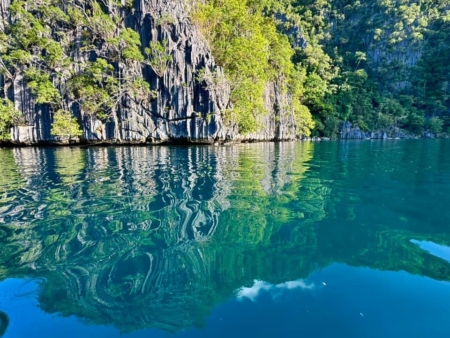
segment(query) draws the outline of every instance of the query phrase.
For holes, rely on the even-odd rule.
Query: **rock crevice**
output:
[[[203,81],[199,81],[197,74],[202,70],[224,77],[222,69],[217,65],[205,40],[189,18],[189,10],[183,2],[171,0],[142,0],[134,2],[134,10],[124,14],[123,26],[138,31],[143,48],[153,41],[166,42],[171,58],[164,73],[159,75],[148,65],[133,63],[123,64],[121,71],[125,74],[137,74],[144,79],[157,94],[147,106],[143,106],[130,99],[125,99],[122,105],[105,120],[101,120],[80,110],[76,102],[66,102],[80,124],[84,135],[70,142],[129,144],[175,142],[210,143],[232,141],[250,141],[291,140],[296,138],[295,122],[290,102],[289,94],[284,93],[277,83],[268,83],[266,87],[265,102],[267,114],[260,118],[260,131],[247,135],[241,135],[236,124],[224,118],[226,110],[233,108],[230,102],[230,86],[226,83],[218,90],[209,86]],[[23,77],[16,75],[5,95],[13,102],[24,118],[24,124],[11,129],[11,142],[17,144],[65,143],[60,138],[51,135],[54,113],[48,105],[37,104]],[[10,0],[1,0],[1,15],[3,20],[8,20],[10,14],[8,10]],[[75,43],[73,57],[83,58]],[[161,23],[161,18],[169,18],[166,23]]]

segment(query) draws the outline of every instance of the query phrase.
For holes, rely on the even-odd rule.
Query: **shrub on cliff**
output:
[[[69,140],[74,137],[78,137],[82,135],[82,131],[79,124],[75,117],[71,113],[71,112],[60,110],[54,114],[54,121],[52,125],[51,134],[55,136],[59,137],[65,140]]]
[[[238,124],[241,133],[255,132],[259,129],[258,118],[266,113],[263,96],[267,82],[279,81],[286,92],[293,92],[294,108],[300,133],[309,135],[309,131],[314,125],[309,110],[301,103],[302,86],[304,79],[295,69],[292,59],[294,52],[286,35],[281,33],[277,29],[277,22],[274,15],[270,15],[270,8],[275,3],[271,0],[264,1],[240,0],[209,0],[197,5],[192,15],[194,21],[208,41],[213,54],[217,63],[224,68],[227,79],[231,85],[231,98],[233,105],[233,118]],[[292,88],[295,82],[296,89]]]
[[[0,99],[0,141],[6,141],[10,140],[11,134],[10,129],[14,124],[18,124],[21,120],[21,116],[11,101],[7,99]]]
[[[63,2],[51,0],[28,1],[16,0],[9,6],[10,20],[0,31],[0,71],[4,74],[5,88],[9,87],[17,79],[23,78],[34,97],[35,103],[48,106],[55,115],[55,123],[61,123],[64,116],[66,123],[73,121],[64,113],[72,109],[73,104],[77,104],[82,112],[106,120],[123,105],[124,100],[133,101],[138,105],[145,105],[156,94],[150,90],[149,84],[142,80],[142,75],[139,71],[125,73],[123,64],[135,64],[139,67],[152,60],[146,59],[141,51],[140,35],[131,28],[125,28],[122,22],[123,11],[130,11],[131,1],[112,1],[76,0]],[[54,126],[52,133],[63,135],[61,124]],[[79,133],[75,129],[69,128],[73,137]],[[7,95],[6,89],[3,95]]]

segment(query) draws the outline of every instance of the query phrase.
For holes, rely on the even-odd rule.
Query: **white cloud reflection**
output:
[[[314,283],[308,284],[303,280],[290,281],[283,283],[275,285],[264,281],[255,280],[253,287],[243,287],[239,290],[237,295],[237,299],[242,300],[246,298],[252,301],[256,301],[257,298],[261,291],[266,291],[271,295],[273,299],[277,298],[287,290],[297,289],[310,290],[314,289],[315,286]]]

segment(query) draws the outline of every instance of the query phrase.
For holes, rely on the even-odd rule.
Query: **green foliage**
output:
[[[330,95],[328,99],[333,102],[340,118],[351,121],[370,130],[395,126],[404,127],[416,133],[420,133],[426,128],[431,129],[428,123],[430,116],[447,116],[450,106],[447,83],[450,78],[450,69],[448,63],[448,44],[450,35],[446,24],[442,24],[447,1],[422,1],[420,5],[412,1],[402,1],[386,0],[374,2],[366,0],[354,4],[344,0],[335,0],[330,3],[332,9],[334,24],[332,33],[333,38],[324,49],[336,60],[340,61],[341,75],[334,81],[340,86],[337,95]],[[366,77],[359,80],[355,77],[355,71],[361,68],[365,69]],[[342,84],[348,85],[345,89]]]
[[[119,82],[114,75],[114,67],[104,59],[98,59],[97,61],[89,63],[82,74],[75,76],[68,82],[68,89],[71,97],[78,102],[85,113],[92,115],[101,114],[110,109],[114,106],[114,97],[110,94],[117,92]]]
[[[441,117],[444,129],[450,109],[449,91],[450,67],[448,60],[450,41],[450,30],[447,17],[448,1],[421,1],[420,5],[412,1],[381,0],[375,1],[364,0],[353,2],[346,0],[284,0],[272,7],[285,16],[278,28],[289,34],[292,44],[300,38],[302,46],[295,49],[294,63],[306,72],[303,93],[303,102],[312,112],[316,123],[315,134],[333,136],[340,121],[350,121],[364,130],[373,130],[397,125],[418,133],[427,128],[431,116]]]
[[[10,128],[15,124],[19,123],[20,119],[20,113],[16,109],[14,105],[10,100],[1,98],[0,101],[0,141],[6,141],[10,139]]]
[[[416,113],[414,114],[410,114],[408,117],[408,118],[407,122],[411,130],[416,133],[420,133],[424,131],[425,125],[426,120],[424,116]]]
[[[128,90],[128,94],[132,97],[137,101],[145,101],[149,99],[147,98],[156,98],[158,94],[154,91],[150,89],[150,86],[148,82],[147,82],[143,79],[139,77],[138,77],[134,79],[135,80],[129,82],[127,90]]]
[[[31,54],[26,51],[22,50],[13,50],[8,53],[8,54],[3,56],[2,58],[5,64],[11,67],[29,64],[31,62],[32,56]]]
[[[131,60],[140,62],[144,61],[144,57],[141,52],[140,48],[141,44],[139,34],[130,28],[125,28],[127,29],[122,30],[119,36],[114,38],[109,39],[108,42],[109,43],[117,48],[117,52],[121,57],[122,59],[127,60]]]
[[[102,7],[100,3],[96,1],[91,1],[91,7],[90,11],[91,15],[87,17],[87,27],[92,35],[102,40],[107,40],[113,38],[116,30],[116,25],[112,17],[105,12]]]
[[[428,120],[426,125],[429,130],[434,133],[438,133],[442,132],[443,128],[443,120],[437,117],[433,117]]]
[[[310,111],[308,107],[302,104],[298,101],[294,101],[294,115],[296,124],[297,132],[299,135],[310,136],[311,132],[315,125],[315,123],[313,119]]]
[[[168,42],[169,41],[165,40],[161,42],[157,41],[158,42],[151,41],[149,46],[145,50],[146,55],[147,53],[147,58],[146,63],[150,65],[155,73],[160,77],[164,76],[165,72],[167,69],[168,64],[172,59],[172,55],[171,57],[170,52],[168,49]]]
[[[208,41],[217,63],[225,69],[226,76],[232,87],[231,98],[233,105],[233,110],[230,114],[231,119],[237,122],[241,133],[249,133],[259,129],[259,117],[266,113],[263,96],[267,82],[283,81],[282,86],[288,88],[292,78],[295,74],[295,68],[290,59],[295,55],[286,35],[280,33],[277,29],[277,23],[270,11],[276,3],[270,0],[262,2],[258,1],[222,0],[211,0],[203,4],[199,4],[193,14],[194,21]],[[309,113],[305,108],[301,108],[300,97],[296,96],[294,98],[300,129],[306,133],[312,123]],[[299,122],[303,118],[307,119],[303,122]]]
[[[51,134],[54,136],[60,137],[64,139],[70,139],[74,137],[78,137],[82,135],[82,132],[79,124],[76,118],[68,111],[58,110],[54,115],[53,119],[54,119],[51,130]]]
[[[447,59],[450,52],[450,17],[448,13],[449,0],[423,0],[419,2],[407,0],[350,1],[346,0],[207,0],[195,3],[190,14],[193,22],[201,31],[208,42],[217,64],[224,68],[225,79],[213,69],[197,70],[197,80],[212,90],[221,91],[225,82],[231,84],[231,110],[224,112],[225,117],[237,123],[242,134],[258,130],[262,116],[267,113],[264,100],[268,83],[276,83],[283,92],[292,94],[292,103],[279,103],[295,114],[298,133],[306,136],[314,128],[313,134],[335,136],[342,121],[349,121],[364,130],[385,129],[395,125],[415,132],[448,130],[450,126],[450,64]],[[4,76],[6,89],[19,77],[24,77],[38,104],[47,104],[54,112],[71,109],[72,99],[77,102],[83,113],[106,119],[111,116],[129,100],[141,105],[146,104],[156,95],[142,78],[140,70],[124,73],[124,64],[149,65],[159,77],[163,77],[172,58],[168,41],[152,41],[144,50],[138,33],[126,25],[122,15],[133,12],[133,1],[73,0],[69,1],[49,0],[30,1],[14,0],[9,7],[11,15],[0,33],[0,71]],[[175,19],[168,13],[161,13],[154,20],[159,29],[168,29]]]
[[[28,86],[34,95],[36,95],[36,103],[42,104],[49,103],[57,103],[61,97],[59,92],[54,86],[47,73],[43,72],[36,68],[29,68],[25,73],[25,77],[28,82]]]
[[[169,14],[165,13],[166,14],[162,14],[160,17],[156,18],[156,25],[158,26],[162,26],[164,27],[169,25],[175,23],[175,18]]]
[[[0,71],[5,74],[6,86],[10,86],[16,77],[23,76],[38,104],[48,104],[55,114],[56,120],[66,115],[59,112],[69,110],[75,100],[83,113],[93,115],[99,118],[106,118],[119,109],[124,101],[131,98],[141,104],[148,102],[155,94],[141,78],[140,72],[123,74],[122,63],[138,62],[143,66],[144,57],[141,51],[140,35],[129,27],[123,27],[121,16],[123,12],[131,9],[132,1],[75,0],[64,2],[57,0],[41,0],[32,2],[17,0],[10,5],[11,19],[0,36]],[[56,130],[62,130],[60,125]]]

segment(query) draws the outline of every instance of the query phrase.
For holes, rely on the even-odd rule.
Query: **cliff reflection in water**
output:
[[[173,331],[201,325],[213,307],[233,296],[243,287],[251,287],[255,279],[275,284],[306,278],[313,270],[337,262],[380,269],[403,270],[437,279],[449,280],[450,270],[448,263],[421,250],[411,239],[450,244],[450,236],[438,229],[407,226],[387,215],[383,221],[366,226],[358,211],[367,196],[350,191],[341,175],[352,175],[353,168],[346,166],[348,154],[342,144],[330,143],[316,158],[313,143],[265,143],[224,147],[163,147],[73,148],[46,149],[24,148],[0,151],[3,175],[0,179],[0,239],[4,244],[0,251],[0,278],[21,277],[45,277],[39,297],[40,306],[44,311],[65,316],[75,315],[88,323],[114,325],[123,332],[150,327]],[[337,155],[329,160],[328,150]],[[358,181],[358,174],[351,178]]]

